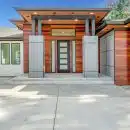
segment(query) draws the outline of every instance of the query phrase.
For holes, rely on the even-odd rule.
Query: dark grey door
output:
[[[58,52],[57,50],[58,55],[57,53],[58,61],[57,59],[58,64],[57,62],[58,66],[58,72],[61,73],[66,73],[70,72],[70,64],[69,66],[70,62],[70,54],[69,41],[65,40],[59,40],[58,43],[58,47],[57,45],[58,49],[57,47]]]

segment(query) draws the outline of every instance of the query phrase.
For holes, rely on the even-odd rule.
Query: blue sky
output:
[[[18,13],[12,8],[15,7],[32,7],[51,8],[51,7],[56,8],[72,8],[70,7],[77,8],[96,8],[105,7],[105,1],[107,0],[0,0],[0,26],[13,26],[8,20],[13,18],[15,19],[19,19],[20,17]]]

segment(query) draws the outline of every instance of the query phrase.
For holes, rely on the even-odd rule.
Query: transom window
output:
[[[13,65],[19,65],[20,63],[20,43],[1,43],[1,64],[6,65],[12,64]]]
[[[52,36],[75,36],[75,29],[52,29]]]

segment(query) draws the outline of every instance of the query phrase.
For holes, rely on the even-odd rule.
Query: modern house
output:
[[[83,73],[83,77],[97,77],[102,75],[106,75],[112,77],[116,85],[126,85],[130,84],[130,33],[129,29],[130,25],[130,20],[126,19],[121,21],[104,21],[105,16],[110,12],[110,9],[104,8],[96,9],[58,9],[24,8],[16,8],[16,11],[22,16],[23,20],[11,20],[12,23],[16,25],[19,29],[23,31],[23,41],[15,39],[13,43],[17,43],[18,45],[10,43],[1,40],[0,44],[1,48],[0,58],[2,68],[0,68],[0,72],[4,72],[8,67],[14,72],[9,71],[10,74],[19,75],[25,73],[29,73],[29,77],[33,77],[38,78],[44,77],[45,73]],[[8,49],[9,53],[5,53]]]

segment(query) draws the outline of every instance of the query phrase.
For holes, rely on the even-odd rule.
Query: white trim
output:
[[[72,71],[75,72],[76,72],[76,53],[75,48],[76,50],[76,45],[75,41],[72,41]]]
[[[0,41],[0,76],[16,76],[22,74],[23,74],[23,42],[21,41]],[[19,43],[20,45],[20,64],[19,65],[15,65],[11,64],[11,43]],[[5,65],[1,64],[1,43],[9,43],[10,47],[10,64],[9,65]]]
[[[9,44],[10,53],[10,57],[9,55],[10,59],[10,63],[11,65],[11,60],[12,56],[11,51],[12,47],[11,49],[12,45],[11,47],[11,41]]]
[[[53,41],[52,42],[52,46],[51,44],[52,48],[52,72],[55,72],[55,60],[56,62],[55,55],[56,51],[55,50],[55,43],[57,42]]]

